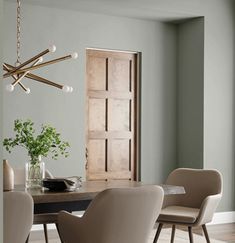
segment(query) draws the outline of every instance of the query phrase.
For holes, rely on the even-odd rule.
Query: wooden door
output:
[[[86,157],[87,161],[86,166],[86,174],[88,180],[110,180],[114,179],[137,180],[137,173],[138,157],[137,151],[138,143],[137,128],[138,124],[137,105],[137,54],[124,52],[106,51],[87,49],[86,57],[87,59],[86,71],[87,93],[87,132]]]

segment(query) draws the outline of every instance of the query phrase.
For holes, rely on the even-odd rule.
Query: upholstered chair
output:
[[[190,243],[194,242],[193,241],[192,227],[198,226],[202,226],[203,231],[207,242],[208,243],[210,242],[206,226],[206,222],[207,223],[211,222],[214,213],[219,203],[222,196],[222,177],[220,173],[216,170],[196,169],[180,168],[173,171],[168,177],[165,183],[171,185],[184,186],[186,194],[180,195],[170,195],[165,197],[162,209],[157,221],[159,224],[154,241],[156,243],[159,237],[163,224],[171,224],[172,226],[171,242],[174,242],[175,228],[176,225],[183,225],[188,227],[189,237]]]
[[[48,241],[47,224],[51,223],[55,223],[57,227],[57,213],[49,213],[47,214],[38,214],[34,215],[33,224],[41,224],[43,225],[45,240],[46,243],[50,242]],[[17,185],[21,185],[25,183],[25,174],[24,169],[18,168],[14,168],[14,184]],[[45,177],[48,178],[53,178],[53,176],[47,169],[45,172]]]
[[[25,243],[27,239],[32,226],[33,220],[33,199],[28,193],[24,192],[8,191],[10,192],[3,192],[3,215],[4,213],[3,222],[3,231],[4,243]]]
[[[58,218],[59,233],[63,242],[70,243],[146,243],[152,229],[161,209],[163,198],[163,189],[157,186],[147,186],[145,187],[114,189],[108,189],[98,194],[89,206],[82,217],[80,218],[64,211],[60,212]]]

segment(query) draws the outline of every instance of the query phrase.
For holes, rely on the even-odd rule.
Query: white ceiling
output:
[[[180,20],[198,16],[198,14],[187,11],[187,7],[190,5],[191,10],[194,0],[22,0],[22,4],[26,3],[36,5],[63,9],[67,9],[97,13],[112,15],[131,17],[136,18],[158,20],[165,21],[169,21]],[[197,5],[204,2],[206,0],[197,0]],[[6,0],[4,1],[16,2],[16,0]]]

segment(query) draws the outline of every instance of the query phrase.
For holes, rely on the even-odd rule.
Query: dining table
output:
[[[125,180],[111,180],[109,181],[83,181],[80,187],[73,191],[51,191],[45,188],[34,188],[26,189],[23,185],[19,185],[15,187],[14,191],[25,191],[31,195],[33,199],[34,203],[34,214],[56,213],[62,210],[65,210],[69,212],[80,211],[84,211],[88,206],[94,197],[100,192],[106,189],[113,188],[130,188],[146,186],[148,184],[141,182]],[[183,186],[168,185],[162,184],[158,186],[161,186],[164,192],[164,195],[185,194],[185,190]]]

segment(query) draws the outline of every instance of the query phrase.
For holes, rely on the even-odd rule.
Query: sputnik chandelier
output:
[[[30,94],[30,89],[23,84],[22,81],[23,78],[27,78],[35,81],[55,87],[60,89],[66,92],[72,92],[73,88],[69,86],[56,83],[37,75],[31,73],[31,71],[53,64],[69,59],[77,59],[78,55],[75,51],[73,54],[68,55],[58,58],[45,62],[43,62],[43,56],[49,53],[52,53],[56,51],[56,46],[52,45],[47,49],[43,51],[35,56],[22,63],[21,64],[20,57],[20,50],[21,42],[20,44],[21,25],[20,27],[21,21],[21,5],[20,0],[17,0],[17,54],[17,58],[16,62],[14,66],[6,63],[3,64],[3,70],[6,72],[2,75],[4,79],[9,77],[13,77],[14,81],[6,86],[6,90],[10,92],[14,91],[14,89],[17,84],[24,90],[26,94]]]

